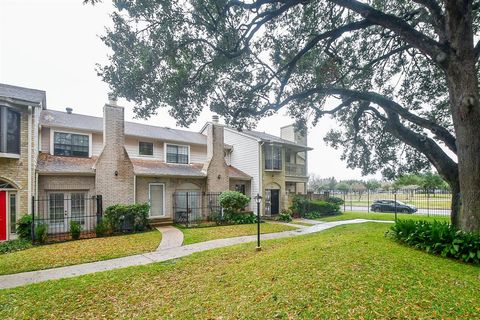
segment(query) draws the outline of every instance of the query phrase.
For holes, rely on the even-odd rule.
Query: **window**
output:
[[[7,153],[20,154],[20,113],[12,109],[5,106],[0,106],[0,153]]]
[[[49,214],[50,220],[53,220],[53,222],[63,222],[64,218],[65,211],[64,204],[64,194],[62,193],[51,193],[49,196]]]
[[[66,156],[85,157],[89,157],[89,137],[88,135],[68,133],[58,132],[54,132],[54,155]]]
[[[16,231],[16,222],[17,218],[16,211],[16,194],[12,193],[14,194],[10,194],[9,204],[10,214],[10,231],[11,233],[15,233]]]
[[[153,143],[149,142],[139,142],[139,154],[142,155],[152,156],[153,154]]]
[[[275,145],[265,145],[264,147],[265,163],[265,169],[268,170],[282,170],[282,161],[281,146]]]
[[[167,144],[166,149],[166,161],[167,163],[171,163],[188,164],[189,162],[189,153],[188,146],[173,145]]]
[[[71,196],[71,219],[80,223],[83,224],[85,223],[85,194],[83,193],[72,193]]]
[[[235,191],[239,192],[245,195],[246,193],[246,188],[245,184],[236,184],[235,187]]]

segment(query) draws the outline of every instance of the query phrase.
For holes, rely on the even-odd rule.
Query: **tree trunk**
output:
[[[480,106],[478,90],[478,80],[475,67],[476,59],[473,42],[472,15],[471,1],[452,1],[446,1],[447,35],[452,49],[449,56],[446,68],[447,82],[449,90],[453,122],[456,133],[460,196],[455,197],[455,186],[452,186],[453,195],[452,208],[459,209],[454,216],[452,210],[452,222],[459,228],[466,231],[480,231]]]
[[[459,227],[460,225],[459,216],[460,218],[460,187],[458,181],[457,182],[451,183],[451,189],[452,193],[451,202],[451,221],[452,225]]]

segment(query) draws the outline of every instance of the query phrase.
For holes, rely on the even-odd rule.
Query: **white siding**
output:
[[[93,133],[92,136],[92,156],[98,156],[101,154],[103,147],[103,134],[97,133]]]
[[[39,149],[43,152],[50,152],[50,128],[46,127],[42,127],[41,132],[41,140],[40,145],[41,143],[41,149]]]
[[[193,163],[205,163],[207,160],[207,147],[206,145],[200,146],[202,145],[190,145],[190,162]]]
[[[162,141],[151,139],[145,138],[129,137],[125,137],[125,148],[127,152],[131,158],[154,159],[163,161],[164,156],[163,143]],[[153,142],[153,156],[145,156],[139,154],[139,142]]]
[[[257,140],[243,135],[231,129],[225,128],[224,135],[224,139],[225,143],[234,146],[230,158],[231,165],[246,173],[252,177],[251,186],[251,192],[250,196],[253,198],[259,191],[260,174],[259,151],[259,144]]]

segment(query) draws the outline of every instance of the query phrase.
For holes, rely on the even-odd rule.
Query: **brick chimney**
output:
[[[224,146],[224,126],[218,122],[218,116],[213,116],[213,121],[209,125],[207,131],[207,161],[204,166],[203,170],[207,175],[207,192],[221,192],[229,189],[229,184],[228,169],[225,161]]]
[[[124,129],[125,125],[124,116],[124,108],[117,105],[116,100],[109,95],[109,102],[104,106],[103,113],[103,149],[96,163],[96,188],[97,194],[102,195],[104,208],[111,205],[119,203],[126,204],[133,203],[134,199],[134,177],[133,166],[127,153],[124,146],[125,140],[125,136]]]

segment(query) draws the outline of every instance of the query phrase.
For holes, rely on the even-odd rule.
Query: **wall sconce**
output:
[[[118,171],[116,171],[114,172],[115,176],[118,176]]]
[[[220,173],[217,177],[217,179],[221,179],[221,176]]]

